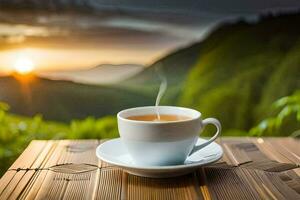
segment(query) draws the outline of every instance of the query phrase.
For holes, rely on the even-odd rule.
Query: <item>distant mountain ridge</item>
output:
[[[131,64],[122,64],[118,65],[110,64],[102,64],[93,68],[74,70],[64,71],[46,72],[42,72],[38,74],[39,76],[56,80],[68,80],[80,83],[89,84],[115,84],[131,77],[135,75],[144,69],[143,65]]]
[[[29,82],[23,83],[11,76],[0,77],[0,100],[9,103],[12,112],[28,116],[32,116],[39,113],[49,120],[64,121],[69,121],[73,119],[81,119],[88,116],[101,117],[108,115],[115,115],[122,109],[138,106],[151,105],[153,104],[152,99],[145,95],[137,93],[136,92],[112,86],[101,86],[81,84],[69,81],[57,80],[51,80],[43,78],[35,77]]]

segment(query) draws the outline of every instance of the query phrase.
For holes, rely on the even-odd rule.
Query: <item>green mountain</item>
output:
[[[288,95],[300,87],[300,28],[296,25],[300,25],[300,14],[262,18],[257,24],[250,24],[242,21],[238,23],[221,27],[212,34],[202,43],[202,47],[197,62],[189,73],[185,83],[185,89],[180,98],[178,104],[193,107],[202,111],[205,116],[215,116],[222,120],[224,130],[235,129],[247,130],[259,121],[270,114],[271,104],[277,99],[283,96]]]
[[[22,83],[12,76],[0,78],[0,100],[9,103],[12,112],[15,113],[30,116],[39,113],[41,113],[45,119],[60,121],[69,121],[73,119],[80,119],[89,116],[102,117],[108,115],[114,115],[121,110],[126,108],[138,106],[150,105],[154,105],[154,100],[145,95],[122,88],[122,89],[115,86],[110,86],[88,85],[76,83],[68,81],[56,81],[42,78],[34,77],[34,79],[26,84]]]
[[[190,107],[197,109],[203,113],[204,117],[214,116],[220,119],[223,125],[225,132],[231,130],[248,130],[261,120],[272,114],[271,105],[274,101],[283,96],[292,94],[293,91],[300,88],[300,14],[290,14],[274,16],[262,16],[258,22],[249,23],[242,20],[238,22],[230,24],[224,24],[220,26],[209,35],[205,40],[186,48],[180,50],[158,61],[142,73],[135,79],[129,80],[132,82],[136,81],[140,85],[151,85],[151,82],[160,82],[154,78],[154,66],[160,67],[170,82],[169,92],[163,102],[165,104],[172,104]],[[290,125],[290,129],[295,128]]]

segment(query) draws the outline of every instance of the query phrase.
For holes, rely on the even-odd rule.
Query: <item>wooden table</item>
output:
[[[289,138],[223,138],[218,141],[223,147],[225,153],[223,157],[218,163],[199,169],[194,173],[179,177],[166,179],[157,179],[143,178],[128,174],[120,169],[100,161],[95,157],[95,149],[102,141],[94,140],[72,140],[50,141],[33,141],[3,176],[0,181],[0,199],[102,199],[135,199],[139,200],[146,199],[224,199],[234,200],[239,199],[286,199],[293,200],[300,199],[300,140]]]

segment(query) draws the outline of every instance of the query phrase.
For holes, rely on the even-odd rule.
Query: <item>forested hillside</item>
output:
[[[230,135],[237,131],[247,131],[260,121],[276,112],[270,105],[276,100],[283,96],[290,95],[296,90],[300,88],[300,27],[300,14],[274,15],[261,16],[258,22],[247,22],[243,20],[230,24],[223,24],[209,34],[207,38],[200,42],[175,52],[156,62],[142,73],[130,80],[130,82],[145,88],[149,87],[156,88],[151,96],[155,96],[159,84],[159,80],[154,68],[160,68],[157,73],[163,73],[169,81],[169,87],[162,103],[191,107],[200,110],[205,117],[214,116],[220,119],[226,133]],[[296,122],[286,127],[287,134],[297,126]]]
[[[185,89],[179,100],[179,105],[193,107],[202,111],[205,116],[215,116],[222,120],[224,130],[236,129],[247,130],[262,119],[272,114],[271,105],[275,100],[283,96],[292,94],[296,90],[300,88],[300,28],[296,25],[300,23],[300,14],[272,17],[263,18],[258,24],[252,24],[241,22],[234,24],[221,27],[209,36],[202,44],[197,63],[189,73],[184,86]]]

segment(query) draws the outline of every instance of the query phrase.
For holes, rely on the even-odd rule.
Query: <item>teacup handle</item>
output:
[[[213,118],[207,118],[202,121],[202,123],[204,127],[209,124],[214,124],[217,129],[217,131],[213,137],[208,140],[208,141],[204,143],[199,145],[195,145],[190,154],[188,155],[190,155],[203,148],[211,143],[220,135],[221,131],[221,125],[219,121],[217,119]]]

